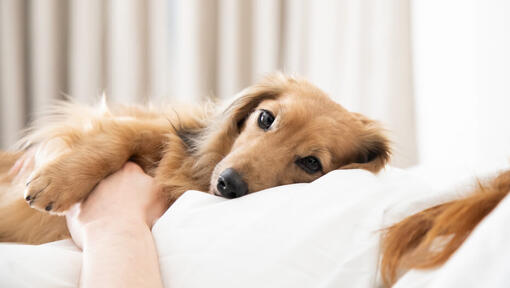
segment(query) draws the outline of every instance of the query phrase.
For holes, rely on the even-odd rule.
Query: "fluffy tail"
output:
[[[479,184],[475,192],[469,197],[449,202],[430,208],[408,217],[387,229],[383,237],[381,271],[382,279],[387,286],[393,285],[401,272],[411,269],[425,269],[435,267],[444,263],[460,246],[485,216],[489,214],[510,191],[510,170],[502,173],[486,185]]]

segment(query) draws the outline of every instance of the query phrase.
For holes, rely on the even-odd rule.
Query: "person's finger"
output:
[[[22,157],[18,159],[8,172],[8,176],[11,177],[12,177],[18,174],[18,173],[21,169],[25,160],[23,156],[20,156]]]
[[[66,218],[74,218],[78,215],[80,208],[80,203],[75,203],[77,204],[72,205],[65,213]]]
[[[73,240],[78,247],[81,248],[82,246],[82,233],[79,221],[79,217],[81,209],[81,205],[82,204],[79,203],[75,204],[65,213],[66,223]]]
[[[35,159],[34,161],[34,156],[32,152],[30,152],[23,161],[21,169],[18,175],[24,175],[28,170],[32,170],[34,165]]]
[[[126,162],[122,168],[122,170],[129,172],[131,172],[144,173],[143,169],[140,166],[133,162],[129,161],[130,162]]]
[[[34,165],[34,152],[35,154],[34,148],[30,148],[30,149],[24,152],[15,163],[7,173],[8,177],[9,177],[15,181],[21,180],[19,178],[24,176],[28,170],[32,170]]]

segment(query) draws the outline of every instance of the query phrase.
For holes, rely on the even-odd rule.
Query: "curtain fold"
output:
[[[94,95],[100,95],[105,84],[105,74],[106,70],[105,57],[105,24],[105,3],[101,0],[71,0],[69,6],[69,40],[68,44],[69,54],[69,64],[68,68],[69,82],[69,95],[81,102],[94,102]]]
[[[23,1],[11,0],[2,0],[0,7],[0,96],[0,147],[6,147],[10,144],[15,142],[19,136],[21,130],[25,125],[28,119],[25,112],[29,101],[26,97],[28,91],[27,67],[27,39],[26,35],[27,27],[27,12]]]
[[[82,102],[94,102],[104,91],[109,101],[125,103],[169,102],[176,101],[198,103],[209,98],[227,99],[265,74],[278,70],[306,77],[323,89],[348,109],[364,113],[381,121],[391,131],[390,135],[398,145],[394,161],[397,166],[407,166],[417,163],[416,152],[410,35],[410,9],[408,0],[394,0],[383,3],[371,0],[182,0],[89,0],[85,1],[77,0],[0,0],[2,13],[1,26],[2,75],[0,79],[2,108],[1,147],[6,148],[14,142],[20,129],[39,111],[43,110],[55,99],[62,99],[66,94]]]

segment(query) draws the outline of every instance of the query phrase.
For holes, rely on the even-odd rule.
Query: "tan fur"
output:
[[[401,273],[410,269],[426,269],[436,267],[443,264],[458,249],[473,230],[499,203],[510,191],[510,171],[505,171],[487,184],[479,184],[474,193],[467,197],[435,206],[410,216],[387,229],[382,242],[382,250],[381,275],[387,287],[393,285]]]
[[[54,215],[63,212],[73,204],[83,200],[99,181],[117,170],[128,160],[134,161],[157,180],[170,205],[184,192],[191,189],[215,193],[218,174],[227,168],[234,168],[241,174],[251,193],[270,187],[291,183],[312,181],[331,170],[361,168],[376,172],[388,162],[390,153],[389,143],[377,123],[359,114],[350,112],[331,100],[320,90],[306,81],[275,74],[244,90],[232,104],[218,113],[205,111],[179,110],[119,106],[113,110],[80,106],[75,104],[61,104],[39,123],[44,123],[31,129],[21,146],[37,149],[35,168],[30,176],[17,177],[20,181],[4,176],[0,196],[4,195],[0,217],[0,241],[40,243],[69,237],[62,217]],[[296,165],[296,159],[311,155],[319,158],[322,163],[322,171],[310,175]],[[276,119],[271,129],[265,132],[256,124],[261,109],[271,110]],[[19,156],[18,152],[13,154],[0,154],[0,173],[5,173]],[[24,197],[34,209],[30,209]]]

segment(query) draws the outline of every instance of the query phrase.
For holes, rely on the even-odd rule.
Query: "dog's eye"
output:
[[[322,170],[322,166],[320,160],[313,156],[306,156],[308,157],[301,158],[296,161],[296,164],[306,172],[310,174],[314,174],[315,173]]]
[[[262,110],[258,118],[258,124],[260,128],[264,130],[268,130],[271,126],[274,121],[274,115],[270,112],[266,110]]]

